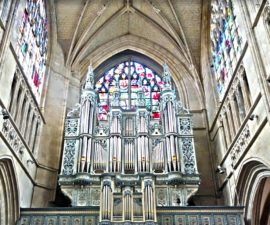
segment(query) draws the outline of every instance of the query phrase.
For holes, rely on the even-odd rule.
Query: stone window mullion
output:
[[[224,119],[221,115],[219,120],[222,130],[221,129],[222,135],[222,137],[224,141],[225,145],[226,150],[227,149],[229,145],[228,141],[226,137],[226,134],[224,122]]]
[[[30,111],[30,115],[28,121],[27,120],[27,125],[26,125],[27,127],[25,136],[25,140],[28,145],[30,137],[32,126],[32,122],[34,114],[34,112],[32,108]]]
[[[18,129],[19,128],[20,120],[22,119],[21,117],[21,113],[23,105],[24,99],[26,96],[26,90],[24,85],[22,85],[22,91],[19,98],[18,106],[16,115],[14,119],[16,124],[17,124]]]
[[[245,111],[248,112],[251,105],[250,99],[248,95],[248,89],[246,85],[246,82],[244,80],[244,74],[241,74],[240,79],[240,85],[242,92],[244,103]]]
[[[27,99],[25,107],[24,114],[22,119],[23,121],[22,120],[21,133],[24,137],[25,135],[26,127],[28,116],[28,114],[30,106],[29,96],[27,92],[26,95],[26,97]]]
[[[234,93],[231,93],[229,96],[229,100],[231,107],[231,111],[233,119],[234,117],[234,121],[235,133],[236,133],[240,126],[239,111],[238,113],[237,104],[236,106],[237,102],[235,101],[235,97]]]
[[[231,141],[234,139],[235,133],[234,127],[232,114],[231,112],[231,108],[229,104],[228,103],[226,107],[228,122],[229,128],[231,136]]]
[[[29,140],[29,147],[32,151],[33,153],[34,151],[34,143],[37,131],[37,126],[38,120],[37,122],[37,117],[35,114],[34,119],[32,126],[31,136]]]
[[[242,92],[240,86],[237,86],[235,94],[236,94],[236,97],[238,105],[239,110],[240,122],[241,122],[241,124],[244,119],[246,114],[244,102]]]
[[[36,129],[34,138],[33,143],[33,149],[32,147],[33,151],[32,149],[34,155],[36,156],[37,154],[37,148],[39,141],[40,134],[41,128],[41,121],[40,116],[37,120]]]

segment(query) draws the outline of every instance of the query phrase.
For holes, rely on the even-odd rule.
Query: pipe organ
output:
[[[197,169],[192,128],[191,115],[176,98],[176,94],[172,87],[171,75],[167,65],[165,63],[162,79],[163,87],[160,93],[160,119],[154,119],[150,117],[151,109],[147,106],[141,84],[138,90],[136,107],[131,109],[123,109],[120,104],[120,91],[118,81],[116,84],[109,107],[108,120],[100,122],[97,118],[98,97],[94,87],[94,77],[93,68],[89,66],[85,85],[82,90],[80,102],[75,108],[68,113],[65,123],[65,132],[62,168],[59,177],[59,182],[61,189],[71,200],[73,206],[96,206],[100,208],[99,224],[118,224],[122,222],[149,224],[157,224],[157,207],[174,206],[188,206],[188,199],[197,191],[200,181]]]

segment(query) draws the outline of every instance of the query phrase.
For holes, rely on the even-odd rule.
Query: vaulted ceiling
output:
[[[202,10],[202,0],[58,0],[54,1],[57,24],[57,29],[58,41],[62,48],[65,56],[66,64],[72,67],[79,65],[93,52],[98,50],[100,47],[126,36],[133,36],[139,38],[136,40],[144,40],[164,48],[175,57],[187,64],[193,64],[199,69],[200,55],[201,14]]]

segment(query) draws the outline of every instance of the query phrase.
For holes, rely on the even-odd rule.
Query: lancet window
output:
[[[38,102],[40,99],[41,94],[45,73],[45,66],[47,53],[48,35],[48,27],[46,15],[45,4],[45,0],[27,0],[26,3],[19,28],[17,43],[17,50],[16,50],[19,60],[33,92]]]
[[[138,91],[141,87],[143,91],[144,95],[145,101],[147,108],[151,110],[151,115],[152,119],[160,119],[160,111],[159,107],[160,99],[160,93],[163,87],[163,83],[160,77],[157,73],[145,66],[137,62],[131,61],[127,61],[119,64],[112,68],[108,71],[103,74],[99,80],[95,83],[95,88],[98,93],[99,106],[98,117],[99,120],[107,120],[108,106],[111,106],[111,101],[113,97],[113,94],[117,86],[119,86],[120,94],[120,105],[122,109],[134,109],[138,104]]]
[[[212,66],[215,77],[217,88],[217,90],[220,100],[223,98],[225,92],[228,85],[230,81],[243,47],[243,40],[241,36],[239,31],[239,27],[236,22],[236,17],[234,13],[234,5],[232,0],[213,0],[211,5],[212,9],[211,14],[211,39],[212,61],[211,68]]]

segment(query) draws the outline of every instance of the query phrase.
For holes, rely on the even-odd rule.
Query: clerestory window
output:
[[[217,90],[220,100],[222,99],[224,95],[240,56],[242,51],[243,45],[243,41],[239,31],[239,28],[236,22],[236,17],[234,13],[234,5],[232,0],[212,0],[211,7],[211,34],[210,32],[211,40],[212,62],[211,66],[215,77],[217,86]]]
[[[33,92],[38,102],[39,102],[41,95],[45,73],[46,65],[47,54],[48,36],[48,26],[46,14],[45,3],[47,1],[41,0],[27,0],[25,7],[21,16],[21,21],[18,34],[17,41],[17,52],[18,58],[23,68],[25,74],[27,78]]]

